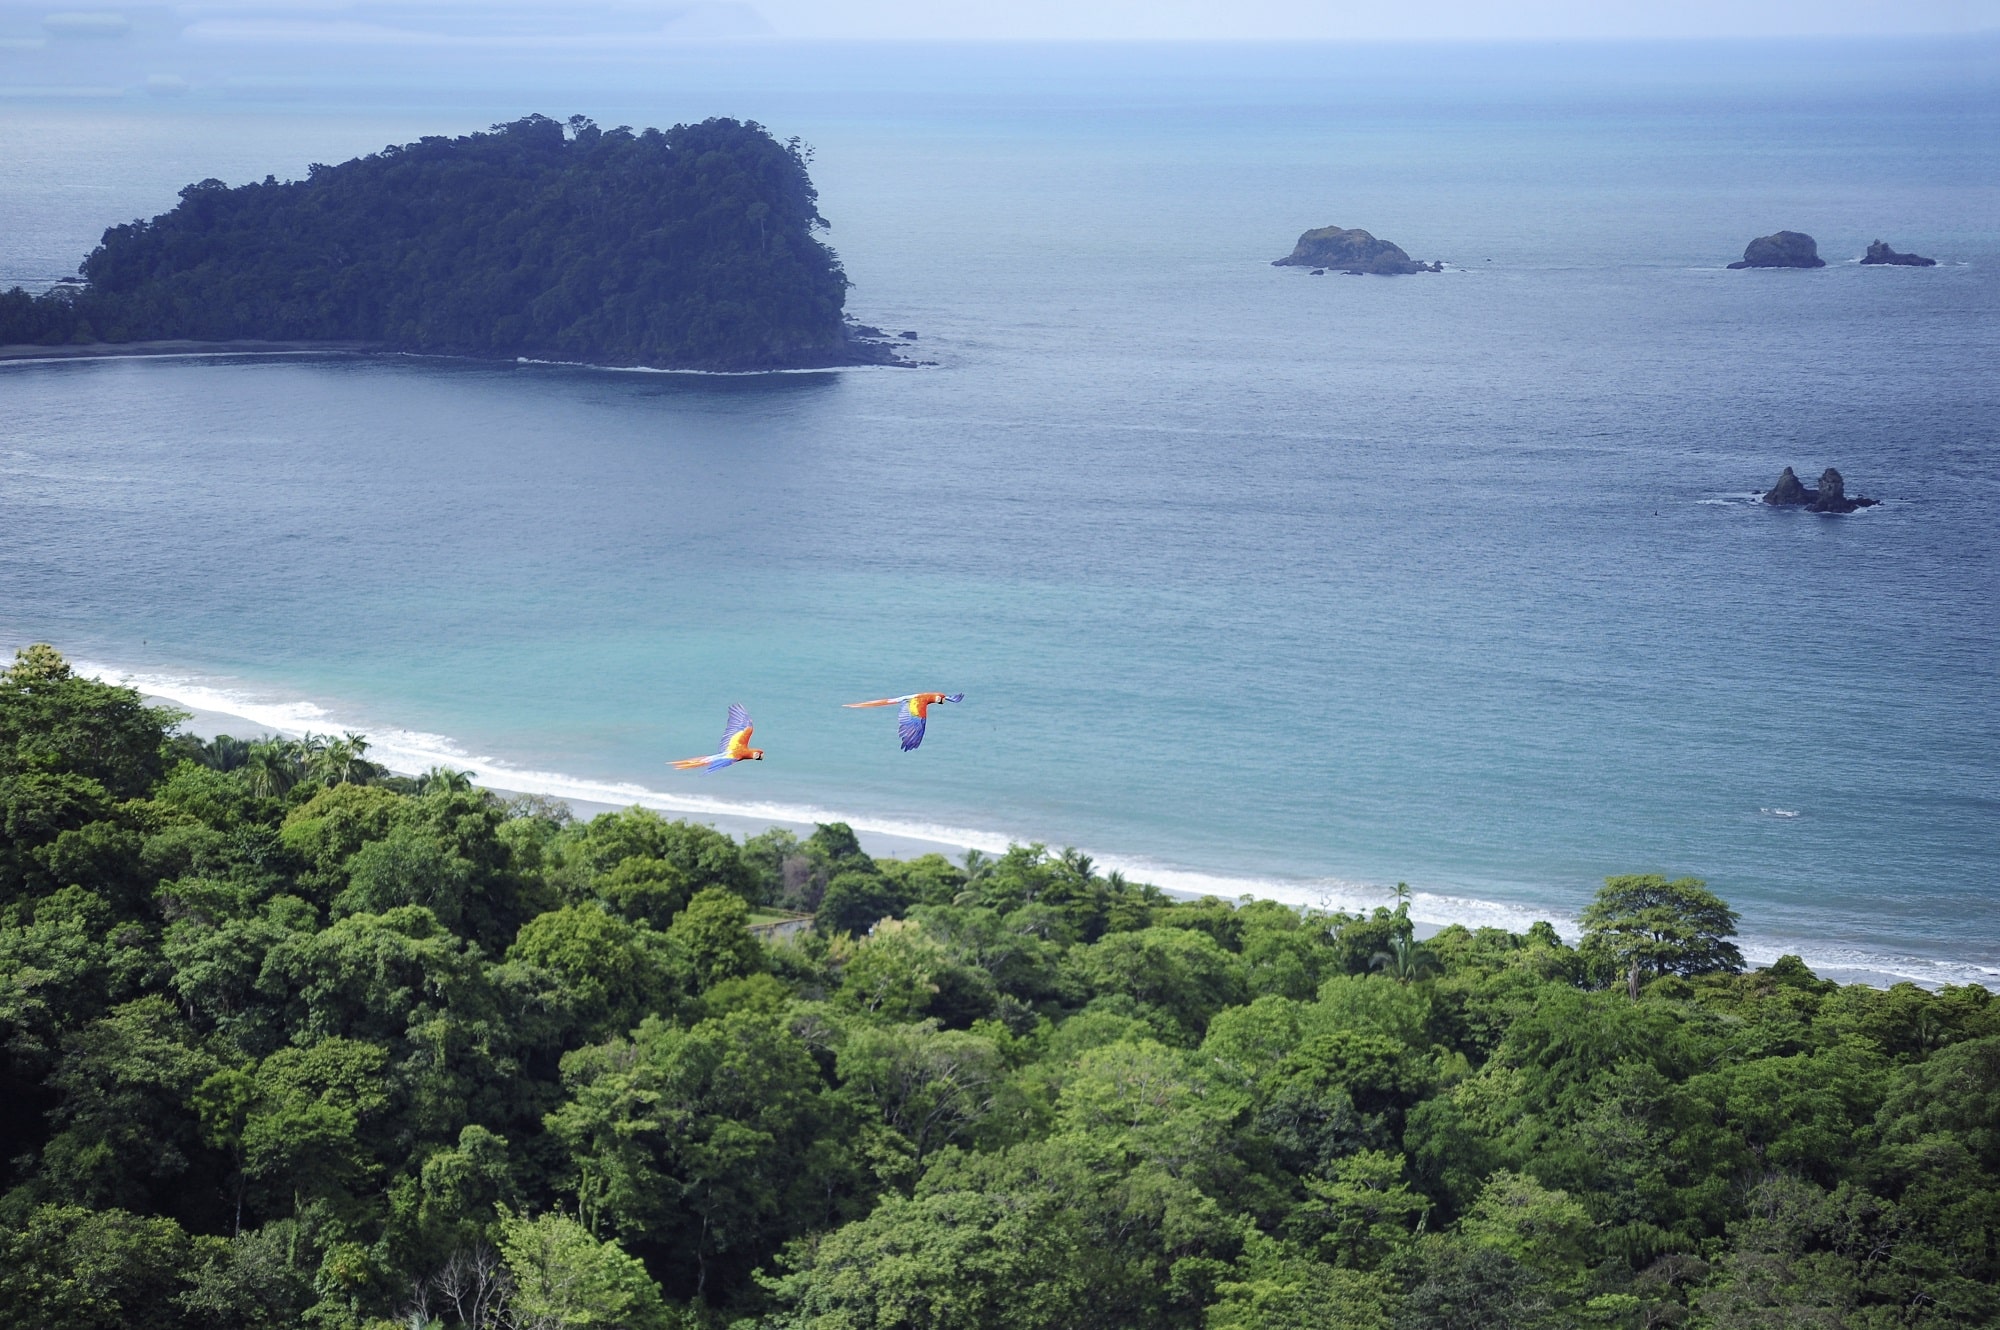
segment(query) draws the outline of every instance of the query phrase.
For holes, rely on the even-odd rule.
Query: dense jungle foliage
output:
[[[462,138],[431,137],[336,166],[313,165],[306,180],[229,187],[212,178],[187,187],[167,214],[110,229],[80,269],[88,285],[32,299],[18,288],[0,297],[0,343],[120,342],[171,338],[353,341],[412,351],[558,358],[616,364],[745,368],[827,362],[845,348],[842,310],[847,282],[835,255],[813,232],[824,225],[799,143],[779,144],[759,125],[722,119],[641,132],[531,116]]]
[[[872,860],[842,825],[745,841],[634,809],[579,822],[542,799],[501,800],[454,772],[387,777],[356,736],[304,744],[190,739],[130,691],[75,677],[53,649],[32,647],[0,678],[0,1122],[9,1155],[0,1212],[0,1324],[24,1327],[756,1327],[828,1330],[1203,1327],[1207,1330],[1993,1326],[2000,1312],[2000,1008],[1986,990],[1836,987],[1791,958],[1742,974],[1728,908],[1692,879],[1613,878],[1572,948],[1544,923],[1521,935],[1455,927],[1419,944],[1401,906],[1358,918],[1252,902],[1180,901],[1034,845],[995,858]],[[776,943],[751,931],[763,910],[816,910],[814,930]]]

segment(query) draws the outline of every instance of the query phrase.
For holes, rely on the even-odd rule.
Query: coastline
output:
[[[0,363],[30,363],[41,361],[137,358],[296,355],[370,355],[386,353],[390,348],[371,343],[239,339],[220,341],[200,341],[187,338],[119,343],[98,342],[49,346],[34,344],[0,344]]]
[[[517,768],[466,752],[444,736],[396,730],[371,730],[371,756],[399,775],[417,775],[431,765],[472,766],[475,784],[506,796],[533,794],[561,800],[580,818],[637,806],[705,824],[740,838],[778,826],[806,836],[818,821],[842,821],[851,826],[863,848],[878,858],[907,858],[935,852],[957,861],[970,848],[993,855],[1034,838],[943,826],[922,826],[828,808],[737,801]],[[189,713],[184,729],[204,737],[226,732],[246,738],[273,732],[290,736],[352,728],[311,703],[261,705],[188,682],[126,674],[98,663],[75,662],[79,671],[136,688],[149,702]],[[1229,878],[1084,847],[1104,870],[1116,870],[1178,898],[1270,899],[1289,905],[1358,913],[1389,902],[1385,883]],[[1753,933],[1737,938],[1751,967],[1768,964],[1784,953],[1799,954],[1821,978],[1882,988],[1905,982],[1934,990],[1947,984],[1970,984],[2000,990],[2000,973],[1976,963],[1877,957],[1862,965],[1814,955],[1808,943],[1766,943]],[[1581,933],[1574,918],[1559,910],[1539,910],[1421,886],[1412,896],[1412,914],[1420,941],[1453,924],[1523,931],[1534,919],[1546,919],[1572,943]]]
[[[852,358],[831,355],[806,358],[780,365],[750,367],[614,365],[588,361],[549,359],[522,354],[489,356],[440,351],[412,351],[381,343],[340,341],[236,339],[213,341],[182,339],[49,345],[28,343],[0,344],[0,365],[79,360],[299,356],[405,357],[462,360],[495,365],[538,365],[623,372],[741,375],[816,372],[869,368],[922,368],[934,363],[907,359],[896,353],[909,344],[898,339],[854,335],[847,342]]]

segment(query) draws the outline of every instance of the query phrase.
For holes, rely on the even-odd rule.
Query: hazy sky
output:
[[[379,0],[141,0],[134,4],[0,0],[0,46],[21,49],[51,41],[149,35],[207,42],[327,42],[381,45],[417,42],[517,44],[538,40],[573,41],[771,36],[818,39],[1443,39],[1579,39],[1905,35],[1991,31],[2000,27],[2000,0],[1395,0],[919,0],[423,0],[402,4]]]
[[[2000,21],[2000,4],[1993,0],[1410,0],[1385,4],[1378,0],[756,0],[757,8],[774,29],[788,35],[1104,38],[1570,38],[1745,36],[1949,32],[1991,27]]]

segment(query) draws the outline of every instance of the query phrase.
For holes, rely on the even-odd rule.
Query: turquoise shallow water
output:
[[[1504,921],[1573,913],[1608,872],[1698,873],[1741,909],[1751,951],[1940,980],[2000,975],[2000,527],[1991,504],[2000,418],[2000,115],[1976,50],[1390,51],[1367,79],[1352,54],[1235,50],[867,54],[817,84],[740,54],[670,92],[572,93],[541,108],[639,124],[734,111],[806,137],[860,318],[917,331],[934,368],[734,379],[401,359],[292,358],[0,366],[0,643],[45,638],[160,690],[289,723],[365,727],[414,764],[444,756],[509,782],[619,798],[643,789],[784,816],[810,809],[969,843],[1070,842],[1171,884],[1362,904],[1406,878],[1429,915]],[[524,110],[469,87],[415,104],[358,92],[289,108],[30,104],[0,128],[0,273],[53,276],[109,222],[165,207],[187,179],[288,174],[421,132],[457,131]],[[1318,278],[1268,266],[1305,226],[1362,225],[1454,270],[1411,279]],[[1747,501],[1788,463],[1810,477],[1830,463],[1884,506],[1846,520],[1767,511]],[[930,686],[967,692],[915,756],[897,753],[889,721],[835,703]],[[697,781],[660,765],[709,746],[735,699],[750,704],[772,759]],[[1725,272],[1747,238],[1783,226],[1813,232],[1830,264],[1819,272]],[[1932,271],[1860,269],[1850,261],[1876,236],[1941,258]]]

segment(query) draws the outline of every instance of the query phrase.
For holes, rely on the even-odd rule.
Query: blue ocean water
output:
[[[545,78],[529,104],[466,75],[418,95],[356,84],[268,99],[19,101],[0,124],[0,277],[54,277],[110,223],[163,210],[190,179],[252,179],[536,110],[638,124],[738,113],[805,137],[860,319],[916,332],[929,368],[729,378],[399,358],[202,358],[0,365],[0,645],[43,639],[151,689],[277,722],[367,729],[408,765],[446,758],[500,784],[797,818],[809,810],[962,844],[1072,843],[1166,885],[1363,905],[1407,879],[1425,917],[1508,922],[1573,915],[1607,873],[1698,874],[1741,910],[1748,952],[1934,981],[2000,978],[2000,518],[2000,111],[1993,44],[1780,47],[727,49],[651,88]],[[1270,266],[1309,225],[1363,226],[1450,270],[1408,279],[1317,277]],[[1846,519],[1766,510],[1750,500],[1789,464],[1809,479],[1829,464],[1884,505]],[[965,692],[916,755],[898,753],[888,719],[837,703],[931,687]],[[668,772],[665,760],[711,750],[728,701],[748,703],[770,760],[705,778]],[[1784,227],[1813,233],[1829,266],[1814,272],[1726,272],[1748,238]],[[1857,267],[1875,237],[1940,259],[1931,270]]]

